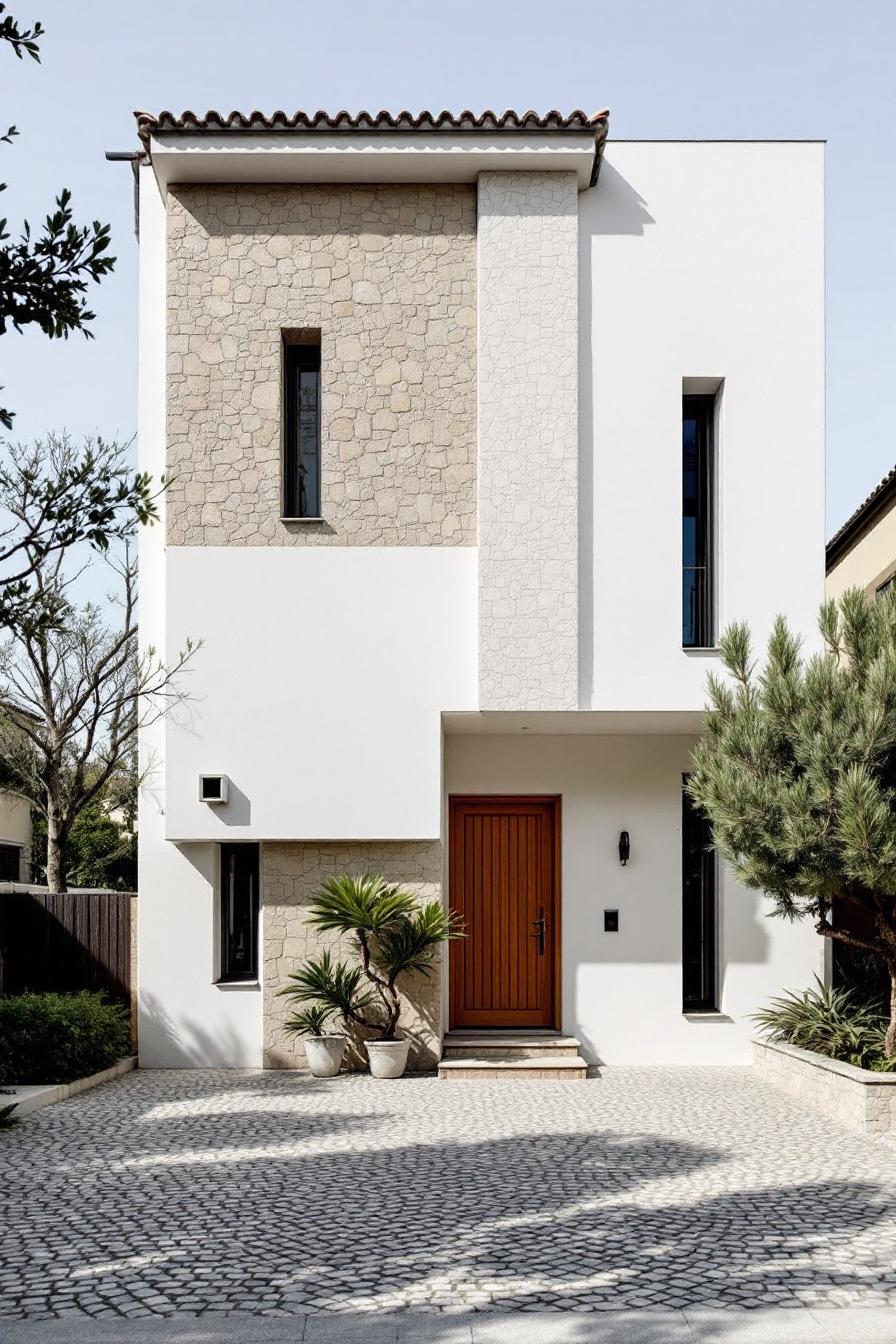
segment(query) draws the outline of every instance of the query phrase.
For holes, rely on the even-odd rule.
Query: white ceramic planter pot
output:
[[[369,1059],[371,1076],[378,1078],[397,1078],[402,1076],[406,1067],[409,1048],[409,1042],[405,1040],[395,1040],[391,1041],[367,1041],[365,1044]]]
[[[343,1034],[317,1037],[309,1036],[304,1038],[305,1053],[310,1071],[314,1077],[330,1077],[338,1074],[342,1061],[347,1039]]]

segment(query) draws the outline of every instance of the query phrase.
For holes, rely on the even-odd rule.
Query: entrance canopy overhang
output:
[[[514,710],[510,711],[466,711],[442,712],[443,731],[450,735],[508,735],[526,733],[533,735],[605,735],[609,736],[656,735],[695,736],[701,732],[703,720],[703,710],[667,711],[648,710],[640,711],[534,711]]]

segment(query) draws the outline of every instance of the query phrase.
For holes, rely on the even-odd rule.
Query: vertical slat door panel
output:
[[[449,857],[449,902],[465,922],[466,937],[450,946],[450,1018],[452,1027],[558,1027],[559,949],[558,798],[467,797],[450,800]],[[542,913],[545,921],[544,948],[539,945],[538,922]]]

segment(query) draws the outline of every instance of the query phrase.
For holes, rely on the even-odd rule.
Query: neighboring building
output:
[[[248,116],[140,116],[140,467],[169,477],[161,525],[141,532],[141,638],[172,657],[188,637],[201,641],[186,682],[191,700],[143,734],[140,825],[140,1060],[148,1065],[293,1066],[302,1048],[282,1032],[286,975],[317,942],[302,913],[324,875],[372,869],[460,908],[469,927],[405,1022],[419,1064],[433,1061],[446,1027],[546,1028],[578,1034],[589,1057],[613,1063],[741,1063],[749,1060],[750,1013],[782,989],[805,986],[823,965],[823,944],[810,927],[765,918],[766,901],[741,889],[705,852],[706,832],[681,793],[722,625],[746,619],[761,647],[778,611],[811,637],[823,591],[824,420],[823,145],[812,143],[605,142],[607,116]]]
[[[27,799],[17,793],[0,790],[0,882],[14,882],[29,883],[31,879],[32,827],[31,805]]]
[[[889,587],[896,575],[896,468],[893,468],[828,542],[826,550],[827,594],[836,598],[849,587],[861,587],[871,596]]]
[[[32,808],[30,802],[11,786],[12,773],[8,770],[5,774],[7,786],[0,785],[0,882],[30,883],[32,879]],[[8,750],[13,751],[21,745],[21,739],[16,735],[5,743]],[[8,719],[4,719],[5,731],[12,732]]]

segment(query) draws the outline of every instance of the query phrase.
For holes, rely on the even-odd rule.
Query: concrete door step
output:
[[[443,1045],[443,1060],[496,1058],[539,1059],[546,1056],[575,1058],[579,1056],[580,1044],[577,1038],[546,1032],[488,1032],[472,1033],[457,1031],[447,1033]]]
[[[587,1066],[585,1060],[577,1056],[543,1054],[535,1058],[488,1056],[441,1059],[438,1068],[438,1077],[449,1080],[495,1078],[564,1080],[584,1080],[587,1076]]]

